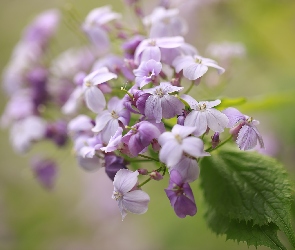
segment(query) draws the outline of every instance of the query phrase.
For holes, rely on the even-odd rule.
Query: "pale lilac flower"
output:
[[[107,32],[105,28],[104,27],[107,23],[113,20],[117,19],[121,17],[121,15],[112,11],[110,6],[104,6],[104,7],[93,9],[87,16],[83,25],[83,29],[89,37],[92,43],[104,51],[108,48],[109,44],[109,40]]]
[[[160,48],[168,49],[177,48],[181,46],[184,42],[184,41],[183,37],[178,36],[176,37],[168,37],[154,38],[146,39],[141,42],[136,49],[135,53],[134,58],[135,63],[138,64],[141,62],[151,60],[149,59],[153,59],[156,61],[160,61],[161,59],[161,52]]]
[[[33,172],[36,178],[43,187],[47,189],[52,189],[54,185],[56,179],[57,171],[57,166],[55,162],[53,160],[40,158],[36,158],[32,160],[32,164],[31,162]]]
[[[14,123],[11,129],[10,134],[10,139],[12,144],[15,151],[21,153],[25,153],[29,149],[33,142],[38,141],[44,138],[46,133],[46,121],[39,117],[35,116],[29,116],[24,119]]]
[[[49,40],[55,33],[57,29],[59,23],[60,17],[60,12],[56,9],[52,9],[43,12],[36,17],[32,23],[28,26],[24,32],[23,39],[26,42],[39,44],[37,45],[44,49],[47,44],[48,44]]]
[[[134,58],[134,54],[136,49],[141,42],[141,41],[145,39],[146,38],[140,35],[135,35],[122,44],[122,49],[123,49],[125,53],[124,57],[129,59],[133,59]]]
[[[125,160],[121,157],[117,156],[113,154],[107,154],[105,157],[105,171],[109,178],[113,181],[114,181],[115,176],[117,172],[121,169],[127,169]]]
[[[84,78],[83,89],[84,91],[85,101],[88,108],[95,113],[97,113],[101,112],[104,108],[106,104],[105,98],[103,94],[99,88],[96,86],[98,85],[108,81],[112,79],[117,78],[117,75],[113,73],[110,73],[106,67],[104,67],[93,72]]]
[[[195,57],[189,56],[177,56],[173,62],[173,66],[175,67],[175,71],[178,73],[182,70],[183,70],[183,74],[187,79],[191,80],[195,80],[201,77],[207,72],[209,66],[217,69],[219,74],[221,74],[225,72],[224,68],[220,67],[214,60],[207,58],[202,57],[198,55],[193,56]]]
[[[107,153],[112,152],[116,150],[121,147],[122,141],[121,143],[123,129],[120,127],[118,127],[117,131],[115,133],[110,139],[107,146],[99,148],[103,151]]]
[[[198,138],[189,135],[193,134],[196,129],[195,127],[182,126],[177,124],[175,124],[171,132],[166,132],[161,135],[158,140],[162,147],[159,156],[161,161],[165,163],[169,167],[174,166],[179,163],[184,153],[188,154],[189,156],[196,157],[210,156],[210,154],[204,151],[204,144],[202,140]]]
[[[230,133],[232,133],[236,139],[236,142],[241,150],[248,150],[253,149],[257,144],[257,140],[259,143],[261,148],[264,148],[264,143],[261,135],[255,126],[259,124],[259,121],[255,120],[251,117],[242,114],[241,112],[234,108],[228,108],[223,111],[223,113],[228,117],[229,121],[228,127],[230,127],[231,128]]]
[[[113,182],[114,186],[114,190],[113,192],[112,199],[115,199],[118,203],[119,208],[122,216],[122,221],[129,211],[130,212],[136,214],[142,214],[146,212],[148,208],[148,204],[150,200],[150,198],[148,194],[141,190],[135,189],[137,184],[138,178],[138,171],[133,172],[126,169],[122,169],[117,172]]]
[[[184,87],[179,87],[173,86],[167,82],[161,82],[160,85],[151,89],[145,89],[144,92],[151,94],[146,101],[145,106],[145,114],[148,118],[155,119],[157,123],[161,122],[162,118],[168,119],[180,114],[184,108],[184,104],[176,97],[168,94],[175,92],[181,91]]]
[[[63,105],[61,110],[63,114],[68,115],[72,115],[77,113],[79,108],[82,104],[83,99],[83,95],[84,91],[82,86],[77,86],[71,94],[65,104]]]
[[[129,150],[132,155],[132,156],[136,156],[141,152],[155,139],[156,139],[160,136],[160,132],[158,128],[154,125],[151,123],[147,121],[143,121],[134,125],[127,134],[122,137],[122,142],[128,145]]]
[[[174,209],[175,212],[177,216],[181,218],[185,218],[188,215],[193,216],[197,213],[197,209],[192,191],[188,183],[184,182],[180,174],[177,170],[173,170],[172,172],[171,170],[170,176],[169,185],[167,189],[165,189],[166,194],[170,201],[171,205]]]
[[[93,124],[91,118],[85,115],[78,115],[78,116],[70,121],[67,128],[68,132],[72,137],[76,137],[82,135],[82,134],[91,135],[92,133],[91,129],[95,126]]]
[[[85,158],[80,155],[77,155],[76,159],[79,166],[85,170],[90,172],[93,171],[99,170],[103,165],[103,160],[97,157],[89,158]]]
[[[185,126],[192,126],[196,127],[196,131],[193,135],[200,136],[206,132],[208,127],[215,132],[223,132],[225,127],[227,127],[229,121],[226,115],[225,115],[213,107],[218,106],[221,102],[220,100],[210,101],[204,101],[198,102],[191,97],[187,95],[183,95],[182,97],[190,106],[192,110],[187,116],[184,123]]]
[[[100,149],[103,145],[100,134],[99,134],[97,135],[96,135],[87,139],[85,142],[85,146],[82,147],[79,152],[80,155],[85,158],[94,158],[96,154],[100,152]]]
[[[133,87],[128,91],[130,94],[131,95],[126,94],[123,99],[124,106],[125,106],[130,112],[138,114],[143,114],[144,116],[145,110],[145,106],[147,98],[151,95],[147,93],[146,93],[141,90],[139,90],[135,87]]]
[[[154,82],[156,78],[157,74],[158,76],[162,69],[162,64],[152,59],[141,63],[138,68],[133,71],[136,78],[135,79],[135,83],[141,88],[151,82]]]
[[[108,105],[108,110],[106,110],[100,113],[96,118],[96,122],[95,127],[91,130],[94,132],[101,132],[102,136],[102,139],[104,143],[108,143],[111,137],[114,136],[120,125],[123,126],[129,125],[128,124],[130,120],[130,112],[126,109],[125,108],[122,101],[118,97],[114,97],[109,100]]]
[[[173,170],[177,170],[182,177],[183,182],[192,182],[196,180],[199,176],[200,170],[197,162],[195,158],[189,156],[184,154],[178,163],[168,168],[170,174]]]
[[[148,27],[150,27],[150,33],[149,37],[151,38],[162,37],[167,37],[171,36],[171,37],[180,35],[181,36],[185,35],[187,32],[187,26],[185,22],[182,18],[178,16],[180,10],[176,9],[166,9],[162,7],[156,7],[151,14],[143,18],[143,24]]]

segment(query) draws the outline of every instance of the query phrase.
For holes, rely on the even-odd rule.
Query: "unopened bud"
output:
[[[148,170],[146,169],[139,169],[137,170],[139,174],[143,175],[147,175],[148,174]]]
[[[211,136],[212,142],[211,141],[212,145],[212,148],[216,148],[217,146],[220,142],[219,137],[219,133],[217,132],[216,131],[212,137]]]
[[[155,171],[154,171],[150,173],[150,177],[153,179],[158,181],[163,179],[163,177],[159,172]]]

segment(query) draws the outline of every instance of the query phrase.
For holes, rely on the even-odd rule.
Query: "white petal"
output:
[[[106,105],[106,101],[104,96],[102,92],[98,88],[93,86],[94,87],[91,87],[87,88],[84,94],[85,96],[85,101],[88,108],[95,113],[99,113],[100,112],[104,109]]]
[[[223,132],[225,127],[227,127],[229,120],[226,115],[217,110],[213,108],[212,109],[208,109],[206,112],[206,114],[208,126],[211,129],[215,132]]]
[[[106,110],[102,112],[96,117],[96,119],[95,123],[96,121],[95,127],[92,128],[92,131],[95,132],[99,132],[103,130],[108,122],[112,119],[113,119],[109,111]]]
[[[158,139],[159,144],[162,146],[168,141],[171,140],[175,140],[175,137],[173,133],[169,132],[164,132],[163,135],[162,133]]]
[[[190,155],[194,157],[197,157],[210,156],[210,154],[204,151],[204,144],[202,140],[198,138],[194,137],[190,137],[183,139],[182,147],[183,151]]]
[[[191,134],[196,130],[196,127],[192,126],[182,126],[177,124],[173,127],[172,132],[175,135],[179,135],[182,137],[180,138],[185,138]]]
[[[148,209],[148,204],[150,200],[150,198],[148,194],[141,190],[135,190],[125,194],[123,197],[122,204],[125,209],[130,212],[136,214],[141,214],[145,213]]]
[[[189,113],[184,122],[184,125],[187,126],[195,126],[196,128],[196,132],[195,130],[194,135],[199,136],[206,132],[207,128],[207,121],[205,112],[199,111],[194,111],[194,110]]]
[[[176,164],[180,160],[183,153],[183,151],[181,146],[176,140],[172,140],[170,141],[169,141],[163,145],[160,151],[160,155],[159,156],[161,161],[167,164],[168,167]]]
[[[138,177],[137,177],[139,173],[137,171],[133,172],[129,170],[125,169],[120,169],[116,174],[113,182],[115,189],[119,192],[124,195],[132,189],[136,184],[138,180]]]
[[[195,80],[199,78],[205,74],[207,72],[208,68],[207,66],[200,64],[197,63],[193,64],[183,70],[183,75],[190,80]]]

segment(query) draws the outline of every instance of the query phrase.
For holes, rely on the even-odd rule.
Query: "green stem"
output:
[[[185,92],[184,94],[188,94],[191,90],[195,84],[195,83],[196,82],[192,81],[190,86],[189,87]]]
[[[212,148],[212,146],[205,150],[207,152],[212,152],[212,151],[217,149],[225,144],[232,139],[232,135],[229,137],[217,146],[218,147]]]
[[[134,162],[148,162],[152,160],[149,159],[142,160],[136,159],[134,159],[127,156],[119,152],[118,151],[118,155],[124,159],[125,160],[131,163]]]
[[[145,155],[139,154],[137,155],[143,158],[151,160],[157,162],[161,162],[159,160]]]
[[[147,183],[151,180],[151,177],[149,178],[142,183],[137,186],[139,188],[146,184]]]

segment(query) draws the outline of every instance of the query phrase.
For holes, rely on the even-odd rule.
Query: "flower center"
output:
[[[201,64],[202,63],[202,59],[198,58],[196,58],[195,61],[196,63]]]
[[[157,96],[162,97],[164,96],[163,90],[161,88],[157,88],[155,91],[155,95],[159,95]]]
[[[156,41],[155,40],[151,40],[149,43],[149,46],[156,46]]]
[[[93,84],[89,81],[86,81],[85,84],[86,87],[91,87],[92,85]]]
[[[116,201],[122,198],[123,196],[120,192],[116,191],[114,191],[113,195],[113,199],[117,200]]]
[[[182,138],[178,133],[177,135],[176,133],[175,138],[180,145],[182,142]]]
[[[114,110],[111,112],[111,116],[115,119],[118,119],[119,117],[115,111]]]
[[[206,110],[206,104],[204,103],[200,103],[202,104],[198,104],[199,110],[202,111]]]
[[[249,117],[245,120],[249,123],[251,123],[253,121],[253,117]]]

